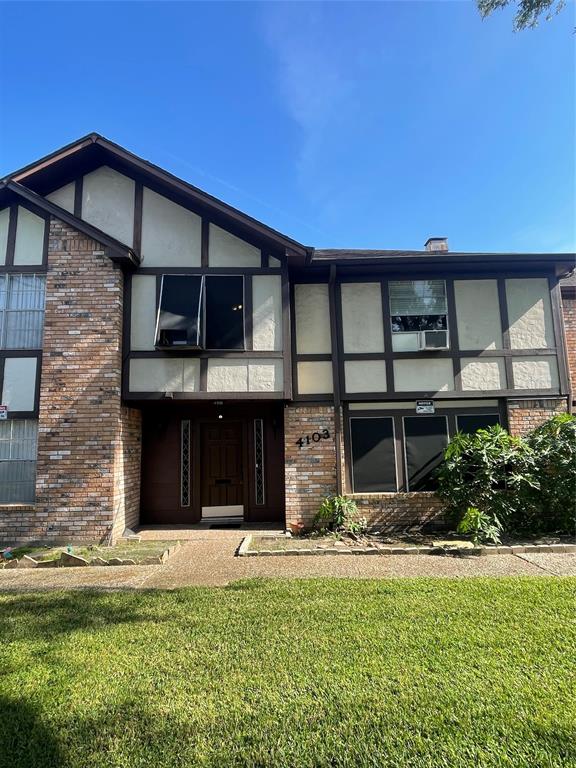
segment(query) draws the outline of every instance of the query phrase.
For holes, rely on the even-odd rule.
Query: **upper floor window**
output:
[[[242,276],[163,275],[158,313],[155,345],[160,348],[243,350],[245,346],[244,321],[244,281]]]
[[[41,349],[43,332],[45,300],[45,277],[41,275],[29,274],[5,274],[0,276],[0,347],[6,349]]]
[[[446,286],[444,280],[418,280],[414,281],[390,281],[389,288],[393,351],[413,351],[425,349],[448,348],[448,339]]]

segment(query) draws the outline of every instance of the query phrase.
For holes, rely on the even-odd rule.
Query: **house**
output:
[[[498,422],[519,434],[572,405],[568,361],[575,377],[575,353],[566,349],[565,322],[573,346],[575,330],[573,254],[451,253],[445,238],[429,238],[423,250],[319,250],[299,243],[94,133],[10,175],[0,183],[0,271],[1,289],[0,386],[0,540],[98,540],[141,524],[191,524],[226,516],[254,523],[309,524],[325,494],[352,493],[368,519],[393,526],[435,519],[440,511],[430,475],[451,435]]]

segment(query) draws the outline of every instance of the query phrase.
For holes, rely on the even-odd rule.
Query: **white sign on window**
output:
[[[435,413],[435,405],[433,400],[417,400],[416,403],[416,413],[420,415],[429,415]]]

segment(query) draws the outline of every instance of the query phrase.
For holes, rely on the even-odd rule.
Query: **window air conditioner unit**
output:
[[[424,351],[434,351],[447,350],[449,347],[449,335],[447,330],[429,330],[425,331],[421,331],[419,337],[419,350]]]

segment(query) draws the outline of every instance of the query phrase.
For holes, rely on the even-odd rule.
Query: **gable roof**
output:
[[[105,233],[100,229],[77,217],[50,201],[19,183],[11,180],[0,181],[0,203],[10,202],[14,199],[19,199],[32,203],[35,207],[60,220],[104,246],[108,251],[108,256],[114,261],[128,265],[137,266],[141,260],[131,248]]]
[[[272,228],[122,147],[97,133],[91,133],[8,175],[5,180],[15,181],[43,195],[70,181],[76,176],[87,173],[102,165],[108,164],[120,171],[124,169],[151,182],[157,190],[177,197],[207,211],[224,221],[230,222],[238,229],[255,234],[274,245],[304,258],[307,252],[306,246]]]

